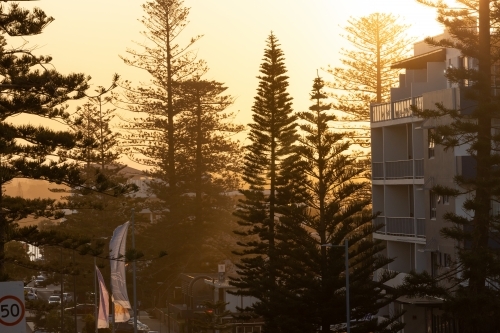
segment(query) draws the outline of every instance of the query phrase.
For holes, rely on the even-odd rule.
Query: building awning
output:
[[[398,302],[405,304],[418,305],[437,306],[441,305],[443,303],[443,299],[438,298],[434,297],[417,297],[411,298],[406,296],[402,296],[397,299],[397,303]]]
[[[442,62],[446,60],[446,51],[445,47],[440,49],[436,50],[405,59],[392,64],[390,69],[427,69],[427,62]]]

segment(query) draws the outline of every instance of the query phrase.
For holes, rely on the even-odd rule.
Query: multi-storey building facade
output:
[[[463,197],[438,196],[431,190],[434,185],[454,186],[453,177],[458,174],[471,175],[475,172],[473,161],[463,146],[447,150],[435,145],[429,135],[438,124],[448,119],[426,120],[413,115],[410,105],[425,109],[436,109],[436,103],[442,103],[444,107],[469,112],[474,105],[463,97],[467,82],[460,86],[447,80],[445,74],[448,67],[475,66],[474,60],[462,57],[457,49],[431,47],[422,41],[414,44],[414,56],[394,64],[393,68],[405,69],[405,74],[400,75],[399,87],[391,89],[391,102],[371,106],[371,134],[373,211],[381,214],[374,220],[374,225],[385,225],[372,236],[386,243],[386,255],[395,260],[386,268],[401,273],[388,283],[395,285],[402,282],[405,275],[412,270],[436,274],[449,268],[450,263],[455,259],[455,244],[453,240],[443,238],[439,231],[448,224],[441,217],[445,212],[450,211],[463,215]],[[403,319],[406,323],[405,333],[422,332],[454,332],[453,323],[445,321],[441,318],[440,299],[401,299],[384,311],[406,310]],[[444,34],[435,38],[444,38]]]

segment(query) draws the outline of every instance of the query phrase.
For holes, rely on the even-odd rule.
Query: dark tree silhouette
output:
[[[248,189],[239,191],[246,197],[241,200],[235,214],[240,219],[239,224],[245,229],[237,233],[247,238],[239,244],[243,249],[237,252],[242,257],[239,265],[240,277],[232,280],[232,284],[240,288],[238,294],[254,296],[259,300],[252,308],[256,313],[263,316],[265,321],[264,332],[281,332],[276,304],[279,291],[277,269],[279,261],[276,252],[276,225],[278,201],[277,196],[279,189],[277,182],[284,159],[291,154],[297,137],[295,117],[292,113],[291,98],[287,92],[288,82],[283,53],[275,35],[271,33],[268,38],[263,61],[260,68],[259,84],[253,107],[253,123],[249,124],[250,132],[248,137],[251,142],[247,147],[243,171],[243,179],[249,185]]]

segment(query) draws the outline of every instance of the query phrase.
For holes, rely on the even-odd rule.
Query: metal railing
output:
[[[383,104],[371,105],[372,122],[375,122],[387,120],[391,119],[391,103],[384,103]]]
[[[411,111],[412,99],[410,98],[402,100],[393,102],[394,113],[394,117],[395,119],[399,118],[403,118],[412,116],[412,109]]]
[[[373,226],[376,228],[382,225],[384,226],[374,232],[380,234],[398,236],[413,237],[422,238],[426,238],[425,231],[425,218],[403,217],[395,217],[377,216],[373,221]]]
[[[372,165],[372,179],[384,179],[383,162],[373,162]]]
[[[415,159],[415,168],[414,172],[415,174],[415,178],[423,178],[424,176],[424,159]]]
[[[418,97],[404,99],[402,100],[391,102],[371,105],[371,121],[376,122],[394,119],[409,117],[413,116],[413,113],[411,109],[411,105],[415,106],[422,111],[423,107],[423,96],[416,96]]]
[[[385,179],[407,179],[418,178],[420,179],[424,177],[424,159],[419,159],[417,160],[409,160],[387,161],[385,163]],[[377,180],[384,179],[384,162],[372,162],[372,179]],[[412,165],[415,164],[415,167]]]
[[[382,225],[384,226],[375,232],[378,233],[385,234],[386,232],[385,220],[385,216],[378,216],[373,220],[373,224],[375,228],[380,227],[378,226]]]
[[[414,102],[413,105],[415,105],[419,110],[423,110],[423,97],[421,96],[419,96],[414,98]]]
[[[386,164],[386,179],[402,179],[413,178],[413,160],[400,160],[398,161],[389,161],[385,162]]]
[[[426,238],[425,218],[417,218],[416,221],[416,230],[417,228],[416,236],[420,238]]]
[[[410,217],[387,217],[386,219],[387,223],[386,228],[387,234],[394,235],[399,235],[415,237],[415,227],[414,218]]]

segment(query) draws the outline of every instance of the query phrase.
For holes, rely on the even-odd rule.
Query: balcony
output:
[[[413,117],[413,113],[411,109],[411,105],[415,105],[417,108],[422,109],[423,105],[423,100],[422,96],[416,96],[418,97],[404,99],[402,100],[391,102],[371,105],[371,122],[376,122],[409,117]]]
[[[373,220],[374,227],[378,227],[382,226],[376,233],[385,235],[400,236],[421,238],[425,238],[425,218],[403,217],[391,217],[379,216]]]
[[[377,162],[372,162],[372,180],[391,179],[401,179],[424,178],[424,159],[417,159],[415,160],[401,160],[397,161]],[[385,178],[384,175],[384,163],[385,165]]]
[[[393,101],[394,117],[395,119],[399,118],[403,118],[412,116],[412,109],[411,111],[412,99],[410,98],[402,100],[394,102]]]

